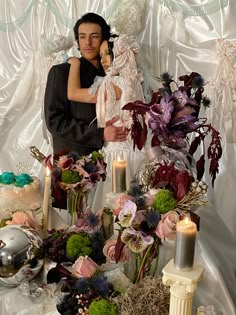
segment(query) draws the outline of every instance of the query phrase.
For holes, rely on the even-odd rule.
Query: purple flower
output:
[[[80,215],[76,223],[76,225],[75,230],[79,232],[85,232],[89,234],[91,234],[101,229],[102,223],[101,219],[102,211],[99,211],[95,214],[92,212],[90,208],[87,208],[85,212],[80,214]]]
[[[171,118],[171,114],[172,114],[174,108],[173,105],[173,98],[172,98],[166,93],[165,93],[160,102],[160,104],[156,104],[152,105],[150,109],[150,113],[151,117],[152,117],[159,122],[164,125],[168,124]]]

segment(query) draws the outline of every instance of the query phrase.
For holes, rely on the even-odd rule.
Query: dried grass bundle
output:
[[[121,315],[165,315],[169,314],[169,302],[170,296],[169,287],[165,286],[162,282],[161,278],[146,277],[136,284],[130,286],[126,292],[126,293],[117,298],[112,300],[118,305]]]

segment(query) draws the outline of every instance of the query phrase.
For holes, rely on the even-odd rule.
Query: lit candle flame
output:
[[[184,220],[185,225],[188,225],[190,220],[188,216],[186,216]]]

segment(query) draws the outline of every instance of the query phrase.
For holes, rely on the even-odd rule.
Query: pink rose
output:
[[[21,225],[33,228],[34,229],[35,229],[37,225],[31,212],[29,211],[17,211],[12,214],[12,220],[9,220],[5,223],[8,225]]]
[[[98,267],[97,265],[90,257],[86,256],[80,256],[75,262],[72,266],[72,274],[78,278],[83,277],[87,278],[91,278],[94,274],[96,271]]]
[[[115,248],[117,241],[117,239],[110,239],[108,240],[107,240],[103,249],[103,252],[106,257],[107,257],[108,261],[112,263],[116,263],[115,258]],[[125,262],[129,260],[129,251],[128,247],[124,246],[122,250],[122,251],[119,262]]]
[[[170,211],[161,216],[161,220],[158,224],[155,231],[156,235],[163,240],[166,237],[170,239],[175,239],[176,233],[176,223],[178,222],[179,218],[178,213],[174,211]]]
[[[119,213],[124,206],[124,205],[128,200],[132,200],[133,199],[132,196],[130,196],[125,194],[121,194],[116,198],[115,203],[115,209],[113,209],[113,213],[116,217],[117,215],[118,217]]]

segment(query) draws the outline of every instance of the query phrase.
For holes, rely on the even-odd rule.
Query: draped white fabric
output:
[[[208,248],[209,244],[215,241],[218,245],[208,257],[209,261],[214,260],[215,255],[233,300],[236,301],[236,296],[234,290],[236,282],[236,257],[235,252],[236,226],[236,196],[235,192],[236,164],[236,130],[235,126],[236,110],[236,0],[137,0],[144,13],[143,29],[138,36],[138,40],[141,45],[144,67],[157,76],[167,70],[176,78],[180,75],[195,71],[203,75],[208,84],[206,90],[212,101],[211,108],[200,115],[208,117],[213,126],[221,132],[223,149],[223,157],[220,163],[220,170],[213,190],[209,188],[210,210],[204,218],[204,209],[200,211],[206,226],[210,225],[209,234],[200,231],[201,246]],[[0,143],[0,171],[16,171],[20,167],[32,166],[34,174],[43,179],[44,171],[41,165],[31,157],[29,147],[35,145],[46,155],[51,153],[50,137],[44,126],[42,109],[47,73],[53,63],[62,62],[69,55],[77,54],[76,43],[70,50],[73,24],[83,13],[91,11],[109,17],[116,10],[121,10],[124,24],[127,19],[136,23],[135,6],[132,12],[130,5],[134,6],[136,2],[124,0],[117,1],[109,0],[17,0],[0,0],[0,128],[1,132]],[[234,314],[231,305],[228,312],[224,312],[224,307],[221,314]],[[225,249],[230,253],[228,265],[223,265],[227,259]],[[228,274],[225,269],[234,268]],[[234,244],[234,249],[226,244]],[[205,306],[210,303],[205,299]],[[213,223],[217,216],[217,223]]]

